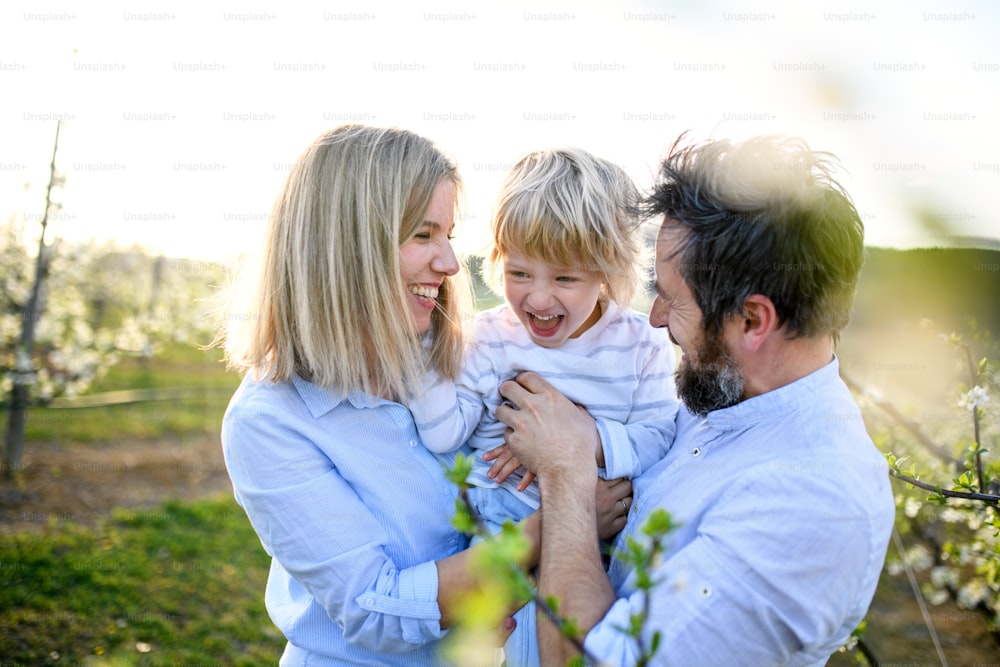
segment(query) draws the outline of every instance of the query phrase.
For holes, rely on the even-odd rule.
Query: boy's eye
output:
[[[576,280],[576,278],[572,276],[560,276],[556,278],[556,280],[562,282],[572,282]]]

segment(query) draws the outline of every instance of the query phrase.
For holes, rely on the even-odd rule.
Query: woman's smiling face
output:
[[[459,263],[451,244],[451,237],[455,224],[454,218],[456,193],[454,184],[446,180],[436,186],[422,223],[415,235],[400,246],[399,255],[401,279],[407,292],[409,311],[418,332],[423,333],[429,329],[432,313],[437,304],[438,291],[445,278],[456,274],[459,269]]]

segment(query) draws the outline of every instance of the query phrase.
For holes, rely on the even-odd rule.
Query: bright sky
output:
[[[868,244],[903,247],[948,243],[941,233],[1000,239],[1000,117],[1000,5],[992,0],[858,2],[733,2],[505,3],[259,2],[82,3],[12,1],[0,13],[0,215],[33,225],[41,214],[56,119],[65,119],[57,164],[66,179],[62,214],[51,222],[50,233],[68,239],[111,239],[175,256],[225,261],[256,247],[267,213],[291,162],[316,134],[345,121],[404,127],[427,135],[457,159],[468,190],[468,216],[460,238],[470,247],[481,237],[502,173],[521,153],[538,148],[575,144],[621,163],[645,188],[662,153],[680,132],[737,139],[760,133],[791,133],[838,155],[847,172],[843,179],[866,223]],[[941,225],[932,229],[917,222],[920,210],[934,210]]]

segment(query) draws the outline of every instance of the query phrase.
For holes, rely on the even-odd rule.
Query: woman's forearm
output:
[[[457,603],[465,596],[479,587],[481,576],[474,572],[471,564],[477,550],[487,548],[489,542],[485,541],[452,555],[437,562],[438,578],[438,603],[441,614],[441,628],[447,628],[455,624],[456,619],[454,613]],[[529,541],[531,547],[526,562],[521,565],[529,571],[538,564],[540,556],[541,532],[541,521],[540,512],[535,512],[520,523],[524,535]]]

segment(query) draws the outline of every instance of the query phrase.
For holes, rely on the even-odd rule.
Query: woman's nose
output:
[[[459,270],[460,265],[451,243],[447,242],[443,246],[441,251],[436,255],[431,264],[431,268],[436,272],[451,276],[456,274]]]

